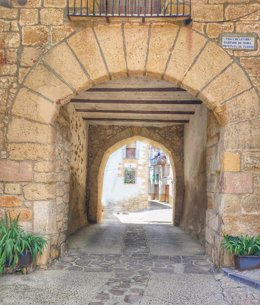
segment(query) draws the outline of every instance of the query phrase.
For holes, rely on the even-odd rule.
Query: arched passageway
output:
[[[71,108],[68,113],[63,113],[60,106],[66,104],[72,96],[97,84],[114,78],[145,75],[150,78],[163,79],[199,98],[215,116],[209,115],[209,137],[211,141],[207,151],[207,165],[208,205],[206,227],[206,249],[215,263],[223,262],[223,254],[220,247],[222,233],[243,233],[254,234],[259,233],[259,217],[256,211],[254,190],[256,184],[254,154],[259,152],[258,138],[259,134],[258,105],[258,97],[250,79],[240,66],[220,47],[189,28],[170,24],[158,25],[116,25],[91,27],[74,34],[49,50],[30,70],[13,99],[12,107],[7,111],[3,135],[5,143],[6,158],[1,160],[1,181],[5,183],[16,182],[22,190],[21,195],[14,197],[5,209],[12,209],[13,213],[21,213],[24,224],[32,231],[42,233],[49,237],[49,247],[46,251],[42,264],[50,257],[55,259],[63,247],[68,231],[68,222],[69,198],[76,186],[84,190],[86,186],[83,178],[91,173],[84,172],[80,165],[87,161],[78,162],[87,149],[79,139],[88,135],[81,117]],[[85,198],[82,197],[75,209],[71,209],[71,217],[77,218],[77,225],[70,227],[72,232],[86,223],[86,212],[83,205]],[[97,152],[97,165],[93,170],[97,178],[102,153]],[[135,129],[130,127],[131,135],[122,133],[122,138],[117,138],[117,142],[135,134]],[[98,185],[94,185],[93,200],[98,201]],[[57,163],[61,151],[65,152],[64,147],[68,148],[68,153]],[[71,182],[71,177],[75,178],[71,194],[67,191]],[[140,136],[151,138],[148,130]],[[94,208],[89,214],[96,215]],[[70,160],[75,162],[71,168]],[[153,140],[160,142],[156,136]],[[73,132],[67,133],[70,128]],[[107,149],[114,144],[110,143]]]
[[[172,224],[174,218],[172,209],[175,202],[175,174],[170,157],[167,152],[157,145],[144,141],[137,140],[131,141],[131,139],[126,144],[111,152],[105,165],[104,169],[101,201],[102,205],[103,215],[102,219],[120,221],[124,223],[159,223]]]
[[[183,191],[183,186],[181,187],[181,184],[183,181],[182,177],[183,173],[176,173],[175,170],[174,159],[174,155],[173,151],[166,149],[164,145],[153,140],[149,140],[152,138],[151,134],[149,139],[138,134],[146,133],[144,129],[143,131],[141,127],[136,130],[135,136],[129,137],[123,140],[120,140],[108,148],[104,153],[101,161],[99,167],[98,176],[91,172],[89,184],[88,186],[91,192],[90,196],[89,207],[89,216],[95,217],[95,221],[99,222],[102,218],[102,194],[104,179],[104,174],[106,165],[110,155],[124,145],[138,141],[150,144],[161,149],[166,152],[170,159],[171,167],[173,168],[174,182],[174,196],[172,200],[171,204],[173,208],[172,221],[174,224],[178,225],[179,223],[180,212],[183,200],[180,200],[181,196],[181,191]],[[97,203],[91,198],[91,194],[95,190],[90,186],[95,184],[98,183],[98,190]],[[178,179],[178,185],[181,189],[177,191],[176,188],[176,179]],[[176,162],[179,166],[180,159],[176,156]],[[179,201],[176,200],[176,193],[179,197]],[[111,139],[112,144],[117,139]],[[94,166],[96,166],[96,162],[99,160],[95,160]],[[143,171],[148,170],[148,169],[144,168]],[[96,212],[96,216],[92,215]],[[147,194],[147,201],[148,199],[148,192]],[[123,135],[119,135],[120,137]]]

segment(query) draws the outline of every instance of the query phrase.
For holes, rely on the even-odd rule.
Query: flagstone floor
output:
[[[151,224],[147,222],[135,224],[131,221],[127,223],[121,223],[118,217],[110,216],[101,224],[88,226],[69,238],[69,246],[68,253],[58,261],[49,266],[47,270],[40,270],[28,275],[9,275],[0,278],[0,305],[41,305],[45,304],[80,305],[118,305],[131,304],[138,305],[220,305],[247,305],[260,304],[260,292],[257,290],[232,280],[221,273],[217,272],[208,260],[200,244],[178,228],[166,224]],[[128,216],[134,220],[136,213],[132,213]]]

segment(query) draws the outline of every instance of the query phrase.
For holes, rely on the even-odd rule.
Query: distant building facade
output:
[[[137,141],[123,146],[112,154],[111,155],[108,161],[105,169],[103,185],[102,201],[104,209],[111,209],[115,211],[132,211],[144,208],[146,208],[148,203],[148,152],[149,146],[145,143]]]
[[[156,200],[167,203],[173,203],[173,194],[174,190],[173,183],[174,183],[173,178],[173,173],[172,168],[169,157],[161,150],[150,145],[149,154],[149,200]]]

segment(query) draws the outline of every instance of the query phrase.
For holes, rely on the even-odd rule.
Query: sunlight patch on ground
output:
[[[152,223],[171,224],[172,222],[172,209],[158,209],[156,210],[152,210],[136,212],[120,213],[113,213],[114,216],[118,218],[118,220],[122,223],[128,223],[143,224]]]

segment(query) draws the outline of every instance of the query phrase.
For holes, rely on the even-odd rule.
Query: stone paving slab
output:
[[[46,271],[40,270],[28,275],[11,275],[0,277],[0,305],[7,305],[125,305],[173,305],[249,305],[260,304],[260,292],[257,290],[232,280],[221,273],[217,273],[205,255],[196,255],[196,252],[189,256],[178,255],[172,256],[167,253],[167,248],[164,249],[164,255],[155,255],[150,251],[149,242],[146,232],[146,226],[140,225],[127,225],[124,232],[119,237],[122,241],[120,253],[95,253],[84,247],[70,249],[66,255],[48,267]],[[165,231],[163,230],[162,238],[164,238]]]
[[[212,276],[208,274],[207,275],[193,274],[158,274],[156,275],[152,275],[146,290],[142,299],[140,305],[157,305],[161,304],[188,305],[225,305],[229,304],[224,298],[221,288],[216,282]]]
[[[102,288],[109,278],[109,274],[99,273],[87,273],[62,270],[38,270],[33,273],[26,275],[8,275],[0,278],[0,304],[3,305],[70,305],[84,305],[89,303],[93,298]]]

